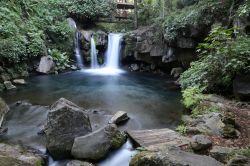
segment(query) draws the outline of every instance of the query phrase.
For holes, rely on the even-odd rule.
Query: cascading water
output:
[[[91,69],[96,69],[100,66],[98,64],[97,53],[96,46],[93,36],[91,38]]]
[[[129,166],[129,163],[131,159],[137,152],[138,151],[134,150],[132,144],[130,140],[128,140],[120,149],[109,155],[107,159],[103,161],[96,165],[101,166]]]
[[[108,40],[108,48],[106,54],[106,67],[112,69],[119,69],[119,58],[121,57],[119,57],[121,50],[121,44],[123,35],[119,33],[111,33],[110,35],[109,33]]]
[[[124,34],[118,33],[110,33],[108,37],[108,48],[106,52],[104,67],[100,68],[98,68],[97,57],[96,58],[96,53],[94,53],[96,49],[95,48],[95,44],[93,39],[93,43],[91,39],[91,55],[92,59],[91,64],[91,69],[89,70],[85,70],[85,72],[92,73],[92,74],[111,75],[116,75],[124,72],[123,70],[119,69],[119,64],[121,49],[122,48],[121,46],[123,35]],[[96,65],[97,67],[95,67]]]
[[[75,32],[75,39],[74,43],[75,47],[75,55],[77,63],[77,66],[82,69],[84,67],[82,58],[80,48],[80,44],[81,32],[78,31],[77,28],[76,22],[71,18],[68,18],[67,20],[69,25]]]
[[[75,38],[75,53],[77,64],[78,67],[82,69],[84,67],[83,62],[83,61],[80,49],[80,43],[81,33],[77,30],[76,29]]]

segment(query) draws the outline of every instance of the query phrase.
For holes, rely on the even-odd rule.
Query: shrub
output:
[[[214,27],[209,36],[198,47],[199,56],[199,60],[192,63],[190,68],[181,75],[180,83],[183,89],[194,86],[204,87],[204,91],[210,92],[219,91],[225,91],[229,89],[232,85],[232,81],[236,74],[249,71],[250,67],[250,60],[249,56],[250,52],[250,38],[246,36],[238,36],[234,38],[232,29],[227,29],[220,27]]]
[[[56,49],[52,49],[51,51],[49,48],[48,52],[49,54],[55,62],[56,66],[55,69],[56,71],[60,71],[65,70],[68,66],[69,68],[69,58],[66,53],[63,53]]]
[[[201,93],[202,93],[202,89],[196,86],[192,87],[190,87],[186,89],[183,92],[182,90],[183,99],[183,103],[186,108],[191,109],[195,108],[200,102],[204,97],[203,96]]]
[[[185,135],[187,132],[187,127],[184,125],[179,125],[176,129],[177,132],[183,135]]]

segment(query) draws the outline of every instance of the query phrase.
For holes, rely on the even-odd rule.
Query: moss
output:
[[[35,166],[44,166],[45,164],[46,163],[42,160],[38,160],[35,164]]]
[[[125,136],[121,133],[117,133],[117,135],[116,133],[114,137],[113,135],[111,142],[112,146],[112,148],[117,149],[123,145],[121,144],[124,144],[126,140],[126,136]]]

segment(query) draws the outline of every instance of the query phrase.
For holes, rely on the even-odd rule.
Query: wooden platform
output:
[[[132,140],[137,144],[145,148],[154,149],[163,145],[173,145],[181,147],[182,146],[188,145],[190,141],[190,138],[189,138],[182,136],[178,133],[172,130],[165,128],[166,129],[162,129],[144,130],[133,130],[127,131],[127,133]]]
[[[120,9],[134,9],[134,4],[130,3],[122,3],[118,2],[117,4],[117,8]]]

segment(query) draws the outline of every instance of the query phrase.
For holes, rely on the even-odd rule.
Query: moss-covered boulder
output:
[[[107,156],[110,150],[119,148],[123,144],[125,143],[126,139],[125,135],[120,132],[114,124],[111,124],[85,136],[79,137],[75,139],[73,147],[71,152],[72,156],[78,159],[94,160],[98,160],[102,159]]]
[[[27,150],[22,147],[15,145],[9,145],[1,143],[0,144],[0,165],[3,166],[43,166],[45,163],[42,157],[40,156],[39,155]]]

